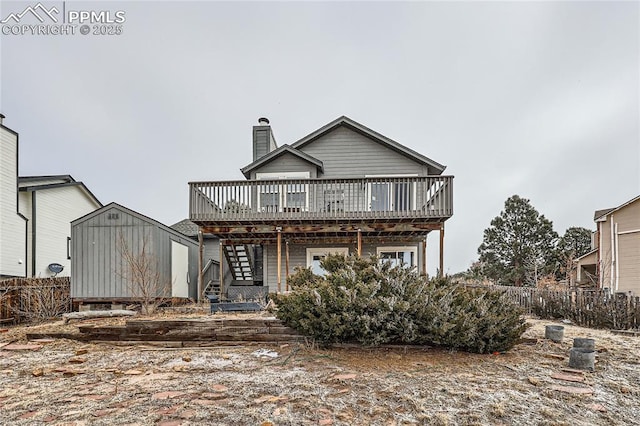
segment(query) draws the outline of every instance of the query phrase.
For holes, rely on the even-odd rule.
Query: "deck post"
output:
[[[444,223],[441,224],[440,233],[440,242],[439,263],[439,276],[442,277],[444,276],[444,231],[445,233],[444,227]]]
[[[285,291],[289,291],[289,286],[288,279],[290,274],[289,263],[289,241],[285,241],[285,274],[286,272],[285,279]]]
[[[277,293],[281,293],[282,290],[281,285],[281,277],[282,273],[281,269],[281,250],[281,227],[276,227],[277,233]]]
[[[427,243],[426,236],[425,238],[422,242],[422,275],[427,276]]]
[[[221,239],[220,242],[220,254],[219,252],[220,260],[219,285],[220,292],[219,296],[220,300],[222,300],[224,292],[224,263],[225,259],[224,252],[224,240]]]
[[[203,252],[204,248],[202,227],[199,227],[198,232],[198,243],[199,243],[198,262],[197,293],[196,300],[197,302],[201,302],[203,296],[202,291],[203,293]]]
[[[362,252],[362,240],[361,229],[358,229],[357,232],[357,255],[360,259]]]

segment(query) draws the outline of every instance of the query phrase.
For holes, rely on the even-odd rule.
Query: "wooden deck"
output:
[[[326,221],[353,222],[399,221],[410,222],[442,222],[453,215],[453,176],[428,176],[424,177],[340,179],[303,179],[190,182],[190,220],[201,225],[222,226],[256,224],[265,224],[275,221],[297,223],[309,223]]]

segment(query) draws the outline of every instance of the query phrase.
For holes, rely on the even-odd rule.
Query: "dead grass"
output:
[[[537,342],[518,345],[509,353],[497,355],[480,355],[425,348],[339,348],[319,350],[303,346],[266,347],[279,353],[278,358],[256,357],[253,353],[262,346],[163,349],[155,347],[89,344],[66,340],[43,344],[42,349],[31,351],[9,351],[0,349],[0,424],[80,424],[102,425],[123,424],[316,425],[323,424],[346,425],[532,425],[621,425],[638,424],[640,417],[640,338],[615,335],[609,332],[566,325],[564,343],[544,341],[544,327],[549,321],[529,320],[532,326],[524,335],[529,338],[538,338]],[[577,386],[550,378],[568,364],[568,353],[573,337],[594,337],[599,351],[595,373],[586,373],[585,385],[593,389],[593,395],[577,395],[551,390],[552,385]],[[52,330],[74,332],[79,323],[64,324],[56,322],[33,327],[14,327],[0,334],[0,342],[17,341],[26,344],[25,333]],[[127,320],[114,318],[81,322],[118,324]]]

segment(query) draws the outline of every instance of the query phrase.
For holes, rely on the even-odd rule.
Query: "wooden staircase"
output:
[[[234,281],[252,281],[254,276],[249,247],[244,244],[234,244],[232,243],[223,245],[224,254]]]

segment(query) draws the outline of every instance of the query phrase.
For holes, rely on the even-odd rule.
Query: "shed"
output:
[[[74,301],[85,302],[111,302],[124,301],[141,296],[131,281],[132,262],[145,262],[149,265],[148,274],[157,278],[151,281],[157,282],[156,291],[158,297],[197,298],[197,273],[198,243],[187,236],[153,219],[115,203],[111,203],[71,222],[71,296]]]

